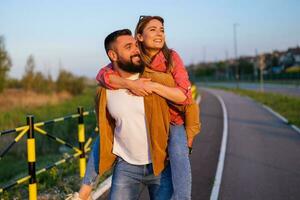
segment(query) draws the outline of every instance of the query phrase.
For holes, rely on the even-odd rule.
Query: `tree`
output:
[[[27,60],[25,67],[25,74],[23,75],[22,82],[23,87],[25,90],[29,90],[33,88],[35,75],[34,73],[35,65],[34,57],[31,55],[30,55]]]
[[[5,84],[7,78],[7,74],[9,71],[12,65],[11,60],[6,50],[5,51],[4,37],[2,36],[0,36],[0,92],[2,92],[4,90]]]
[[[246,59],[244,58],[240,58],[239,61],[238,65],[239,65],[240,72],[239,72],[241,76],[246,75],[251,75],[253,74],[253,70],[254,68],[253,63],[252,63]]]

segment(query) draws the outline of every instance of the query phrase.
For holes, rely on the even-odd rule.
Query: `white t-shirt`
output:
[[[131,164],[138,165],[143,165],[151,163],[151,159],[149,147],[149,143],[147,133],[145,113],[144,105],[144,101],[143,97],[133,95],[129,93],[127,89],[120,89],[116,90],[106,90],[107,94],[107,106],[108,110],[111,115],[115,120],[116,126],[114,132],[113,154],[119,156],[127,162]],[[135,74],[127,79],[135,80],[139,78],[139,74]]]

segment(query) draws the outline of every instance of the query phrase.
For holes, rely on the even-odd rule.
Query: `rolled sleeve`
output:
[[[110,64],[106,66],[99,70],[99,71],[96,77],[97,82],[101,85],[108,89],[112,89],[113,90],[118,88],[112,87],[114,86],[110,83],[109,78],[110,75],[115,75],[119,76],[119,74],[112,69],[112,65]]]
[[[184,101],[179,103],[179,104],[184,105],[190,104],[192,103],[192,99],[191,84],[189,80],[188,74],[186,70],[182,60],[178,54],[173,50],[172,51],[173,65],[174,65],[171,73],[174,78],[176,85],[176,87],[182,91],[185,94],[186,98]]]

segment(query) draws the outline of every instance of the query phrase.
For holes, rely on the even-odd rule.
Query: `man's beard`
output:
[[[134,55],[130,57],[130,61],[117,61],[119,67],[126,72],[133,73],[142,73],[144,70],[144,64],[143,66],[142,62],[139,64],[134,64],[132,60],[133,56],[134,57],[138,55]]]

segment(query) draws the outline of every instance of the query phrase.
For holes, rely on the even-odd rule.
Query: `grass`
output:
[[[16,127],[26,125],[26,114],[32,114],[36,117],[33,119],[37,122],[49,120],[60,117],[76,113],[78,106],[83,106],[85,110],[93,110],[94,106],[94,88],[88,88],[82,95],[76,96],[69,100],[64,101],[59,104],[55,105],[46,105],[38,107],[31,107],[27,108],[21,107],[13,108],[9,111],[1,112],[0,115],[0,130],[11,129]],[[49,133],[65,140],[66,141],[74,144],[76,142],[77,132],[77,118],[75,118],[43,126],[42,129],[46,130]],[[50,138],[42,139],[38,138],[40,135],[36,133],[37,147],[43,154],[52,154],[58,151],[54,150],[59,148],[59,145],[49,139]],[[20,142],[19,142],[13,147],[11,151],[16,155],[21,156],[26,154],[26,146],[25,135]],[[11,143],[18,133],[12,133],[0,137],[0,153]],[[92,112],[89,116],[85,116],[84,120],[86,125],[86,130],[89,135],[92,132],[96,125],[95,116]],[[41,136],[44,138],[46,136]]]
[[[300,127],[300,98],[296,97],[288,96],[280,94],[271,93],[267,92],[262,93],[262,92],[248,90],[240,89],[231,89],[223,87],[216,87],[223,90],[230,91],[243,96],[247,96],[259,102],[268,106],[283,116],[288,119],[289,123],[293,124],[299,127]]]
[[[35,117],[35,122],[45,121],[71,114],[77,113],[77,106],[83,106],[85,111],[94,109],[94,100],[95,88],[89,88],[81,95],[76,96],[69,100],[66,100],[56,105],[45,105],[37,107],[15,107],[9,110],[0,113],[0,130],[11,129],[26,124],[26,114],[33,114]],[[47,195],[51,193],[59,195],[52,198],[56,199],[62,199],[65,194],[78,190],[80,185],[80,181],[78,173],[78,158],[73,161],[62,165],[38,176],[38,193]],[[0,188],[12,181],[22,177],[27,174],[27,163],[26,134],[0,161],[1,170],[0,171]],[[62,145],[42,135],[35,132],[37,161],[37,170],[47,166],[63,158],[61,151]],[[76,118],[43,126],[42,128],[50,134],[54,135],[75,146],[78,146],[77,129],[78,119]],[[0,199],[24,199],[24,195],[28,195],[26,183],[15,187],[2,194],[0,192]],[[84,117],[86,135],[86,139],[93,134],[96,123],[95,116],[93,113]],[[15,133],[0,136],[0,153],[11,143],[16,135]],[[47,196],[43,199],[49,199]]]
[[[37,176],[37,180],[38,194],[39,199],[64,199],[67,194],[72,193],[79,190],[80,184],[79,172],[77,159],[53,168]],[[28,199],[28,180],[27,183],[16,186],[6,191],[0,195],[0,200],[19,199]],[[48,155],[43,160],[44,164],[50,162],[45,160],[47,159],[57,160],[57,155]]]
[[[77,113],[77,106],[83,106],[85,110],[89,110],[94,108],[94,102],[95,88],[87,88],[82,95],[75,96],[75,97],[69,100],[66,100],[56,105],[50,105],[50,104],[37,107],[19,107],[13,108],[8,111],[1,112],[0,117],[0,130],[11,129],[26,124],[26,114],[33,114],[35,117],[35,121],[41,121],[63,116],[68,114]]]

